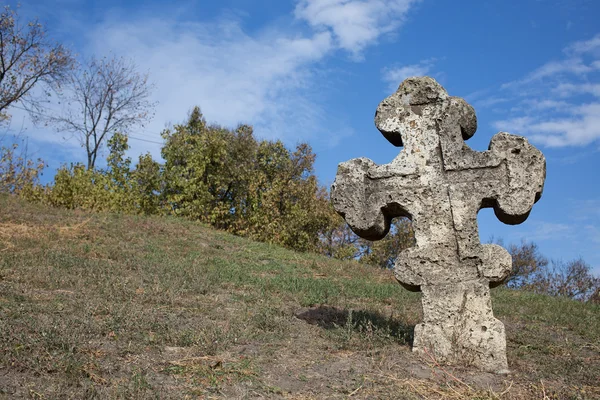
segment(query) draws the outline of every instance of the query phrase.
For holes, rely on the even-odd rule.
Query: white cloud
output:
[[[533,230],[526,238],[527,241],[557,240],[563,240],[572,236],[573,232],[573,227],[569,225],[560,223],[547,222],[543,221],[532,221],[530,225],[533,225]]]
[[[31,138],[38,142],[42,143],[46,146],[51,145],[62,147],[72,152],[77,152],[81,147],[80,141],[70,133],[56,133],[52,126],[45,125],[41,123],[36,126],[33,122],[31,115],[23,106],[19,101],[9,106],[8,111],[10,118],[7,123],[0,124],[0,132],[8,136],[12,136],[20,138]],[[51,115],[58,109],[57,104],[57,98],[55,94],[48,97],[41,87],[34,87],[29,94],[33,97],[39,99],[48,108],[44,110],[44,114]],[[34,110],[33,114],[37,113]]]
[[[484,99],[476,101],[476,104],[477,108],[483,107],[485,108],[493,106],[511,101],[511,99],[504,97],[497,97],[491,96]]]
[[[493,124],[494,128],[505,132],[509,132],[522,135],[529,133],[529,127],[534,120],[532,117],[524,116],[522,117],[518,117],[505,120],[495,121]]]
[[[574,75],[579,77],[583,77],[587,74],[600,70],[600,38],[600,33],[590,40],[580,41],[574,43],[563,50],[567,57],[561,60],[556,60],[548,62],[534,70],[522,79],[506,83],[502,85],[501,89],[513,88],[517,88],[522,85],[546,79],[567,78]]]
[[[554,78],[559,75],[577,75],[581,76],[598,69],[597,65],[595,63],[587,64],[582,60],[578,58],[572,58],[565,60],[548,62],[530,73],[524,78],[519,80],[506,83],[501,86],[502,89],[517,88],[523,85],[548,78]]]
[[[535,116],[523,116],[505,120],[496,121],[492,124],[496,129],[508,131],[518,134],[529,136],[533,141],[549,147],[584,146],[591,143],[600,138],[600,103],[593,103],[575,107],[569,106],[567,116],[560,118],[552,118],[548,116],[548,119],[533,117]]]
[[[576,42],[569,46],[565,49],[565,53],[570,54],[576,54],[595,53],[596,55],[600,55],[600,34],[597,34],[592,38],[588,40]]]
[[[571,74],[580,75],[594,71],[593,67],[584,63],[581,59],[574,58],[570,59],[550,62],[537,69],[530,74],[528,80],[537,80],[558,75],[559,74]]]
[[[559,147],[577,145],[587,145],[600,137],[600,103],[594,103],[581,106],[573,110],[573,115],[568,117],[532,124],[529,128],[531,132],[536,132],[531,138],[550,147]]]
[[[570,107],[569,103],[563,101],[559,101],[547,99],[533,99],[529,100],[525,100],[524,102],[527,106],[537,110],[561,109],[564,109]],[[512,109],[517,110],[518,108]]]
[[[531,140],[548,147],[585,146],[600,140],[600,35],[596,35],[593,39],[576,42],[564,49],[565,59],[546,63],[529,74],[523,79],[502,85],[507,97],[511,94],[515,105],[509,110],[509,116],[503,120],[493,122],[494,127],[529,136]]]
[[[585,228],[587,231],[591,240],[596,243],[600,244],[600,230],[597,226],[591,225],[586,225]]]
[[[409,9],[417,0],[300,0],[296,7],[295,12],[296,17],[307,21],[311,26],[332,32],[338,46],[351,52],[356,56],[368,45],[376,41],[381,35],[391,32],[396,29],[402,24]]]
[[[221,19],[216,22],[182,24],[168,18],[161,19],[149,17],[124,21],[113,16],[87,32],[85,56],[123,56],[134,61],[140,72],[148,72],[150,80],[155,84],[151,100],[157,103],[153,120],[144,127],[130,132],[131,156],[149,151],[158,160],[162,143],[160,133],[166,126],[184,121],[189,110],[196,105],[200,106],[206,119],[210,122],[233,128],[240,123],[253,124],[257,137],[269,139],[282,139],[289,145],[316,138],[336,119],[327,119],[314,95],[320,89],[312,86],[314,66],[332,50],[331,34],[327,32],[318,32],[308,36],[304,36],[271,31],[249,36],[241,27],[238,19]],[[85,155],[76,138],[66,141],[50,127],[35,127],[27,119],[26,134],[39,143],[48,143],[69,147],[73,155],[69,160],[78,159],[78,154]],[[347,135],[350,130],[338,122],[341,132],[331,131],[323,144],[328,145],[337,136]],[[27,113],[12,109],[13,121]],[[50,114],[60,107],[52,103],[48,105]]]
[[[142,19],[123,21],[111,20],[95,28],[90,35],[90,52],[99,55],[110,49],[113,54],[134,58],[140,71],[148,71],[156,86],[152,99],[158,102],[155,117],[145,131],[136,135],[161,142],[158,134],[168,123],[178,123],[184,120],[187,112],[195,105],[199,105],[208,121],[231,127],[243,122],[253,125],[258,135],[265,138],[281,138],[292,144],[318,134],[325,119],[320,107],[310,96],[319,89],[311,85],[314,64],[323,59],[332,50],[332,40],[329,32],[318,32],[308,37],[271,31],[253,36],[245,32],[237,20],[221,20],[215,23],[190,23],[182,24],[166,19]],[[157,154],[160,145],[132,142]]]
[[[244,30],[240,18],[224,17],[214,22],[183,23],[167,18],[150,18],[121,20],[113,18],[90,31],[90,53],[101,54],[108,48],[115,54],[134,58],[142,71],[149,71],[151,80],[157,84],[153,99],[159,102],[154,120],[145,130],[155,134],[147,139],[161,141],[157,134],[167,123],[180,122],[192,106],[199,105],[208,121],[213,121],[231,127],[239,123],[252,124],[259,137],[283,139],[289,144],[310,140],[325,146],[334,146],[341,138],[352,134],[352,129],[337,117],[327,114],[322,103],[329,93],[318,64],[340,47],[357,54],[383,34],[391,31],[399,26],[410,6],[418,0],[300,0],[295,10],[295,18],[307,20],[314,29],[312,33],[300,33],[293,30],[266,26],[251,34]],[[160,146],[141,142],[138,147],[149,148],[157,155]]]
[[[382,74],[382,78],[384,82],[388,83],[388,91],[393,92],[397,89],[399,84],[409,77],[420,76],[424,76],[429,74],[436,60],[432,58],[432,59],[423,60],[416,64],[402,66],[389,68],[385,68]]]
[[[576,220],[581,221],[591,222],[595,224],[600,224],[600,198],[598,199],[571,199],[570,209],[572,214],[571,216]]]
[[[0,125],[0,146],[6,146],[17,143],[19,147],[17,151],[19,155],[32,160],[40,158],[44,161],[47,166],[46,172],[50,172],[50,175],[42,176],[41,183],[46,183],[56,169],[67,162],[83,162],[85,159],[85,152],[77,139],[70,134],[65,135],[56,132],[49,127],[41,126],[42,127],[34,126],[29,115],[18,103],[8,109],[11,116],[11,120]]]
[[[567,83],[561,83],[552,90],[561,97],[566,97],[575,95],[586,94],[590,94],[596,97],[600,97],[600,84],[586,83],[579,84]]]

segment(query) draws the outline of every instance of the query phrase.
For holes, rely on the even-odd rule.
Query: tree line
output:
[[[308,143],[301,143],[289,150],[282,142],[256,139],[252,126],[240,125],[234,130],[207,123],[199,107],[194,107],[185,121],[162,132],[161,162],[154,160],[150,154],[140,155],[135,163],[127,155],[129,129],[142,125],[151,118],[154,105],[149,99],[152,87],[146,75],[138,73],[134,63],[118,58],[92,58],[80,63],[61,45],[48,40],[44,28],[37,20],[21,24],[15,11],[6,6],[0,17],[0,125],[10,122],[9,107],[17,105],[29,111],[34,121],[55,126],[59,132],[76,135],[86,153],[86,163],[62,165],[49,185],[39,185],[39,177],[44,167],[43,160],[31,160],[17,143],[0,147],[0,193],[9,193],[57,207],[150,215],[173,215],[199,221],[235,234],[301,251],[318,252],[337,259],[355,260],[382,268],[392,268],[398,252],[414,245],[414,235],[408,218],[394,219],[390,232],[382,241],[370,242],[356,236],[330,205],[327,189],[319,184],[314,172],[315,155]],[[550,262],[540,254],[535,243],[524,243],[507,246],[513,258],[513,270],[506,282],[506,286],[600,303],[600,280],[591,274],[589,265],[580,259],[568,262]],[[61,101],[62,109],[50,112],[45,103],[53,96]],[[106,168],[97,168],[98,158],[106,148]]]
[[[126,153],[129,148],[127,134],[115,132],[107,142],[106,168],[91,168],[78,162],[59,167],[52,182],[46,185],[39,184],[39,177],[43,164],[17,157],[15,148],[3,150],[4,157],[0,165],[0,192],[16,194],[26,199],[62,208],[149,215],[172,215],[199,221],[235,234],[301,251],[319,252],[339,259],[355,259],[384,268],[392,267],[398,251],[415,243],[410,223],[407,219],[396,219],[390,233],[383,241],[371,242],[358,238],[335,211],[330,203],[327,189],[319,184],[314,172],[315,155],[308,143],[300,143],[291,151],[281,141],[257,140],[251,126],[241,125],[234,129],[208,124],[198,107],[194,107],[186,122],[163,131],[162,162],[155,161],[149,153],[138,156],[136,164]]]

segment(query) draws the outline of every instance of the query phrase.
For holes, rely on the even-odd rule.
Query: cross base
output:
[[[485,371],[503,374],[509,373],[506,355],[506,343],[504,326],[502,322],[494,318],[491,306],[489,283],[485,278],[463,282],[440,285],[422,285],[421,290],[423,294],[422,301],[424,317],[424,322],[416,326],[413,347],[413,351],[433,358],[438,362],[449,364],[471,365]]]

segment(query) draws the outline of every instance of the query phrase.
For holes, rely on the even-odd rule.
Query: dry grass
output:
[[[403,290],[388,272],[308,254],[301,254],[239,238],[190,222],[168,218],[148,218],[64,211],[27,204],[6,196],[0,200],[0,398],[80,399],[85,398],[259,398],[304,399],[341,398],[364,399],[589,399],[600,398],[600,307],[502,289],[493,291],[495,312],[506,325],[511,375],[503,377],[462,368],[439,365],[432,357],[418,357],[410,351],[413,327],[421,320],[419,296]]]

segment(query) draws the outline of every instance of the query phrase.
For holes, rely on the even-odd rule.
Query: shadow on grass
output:
[[[321,305],[313,307],[301,309],[295,314],[297,318],[303,320],[308,323],[326,329],[350,328],[357,332],[363,333],[368,330],[378,333],[387,334],[412,347],[414,336],[414,329],[415,325],[404,323],[393,317],[387,317],[380,313],[376,312],[361,310],[353,310],[341,309],[331,306]]]

